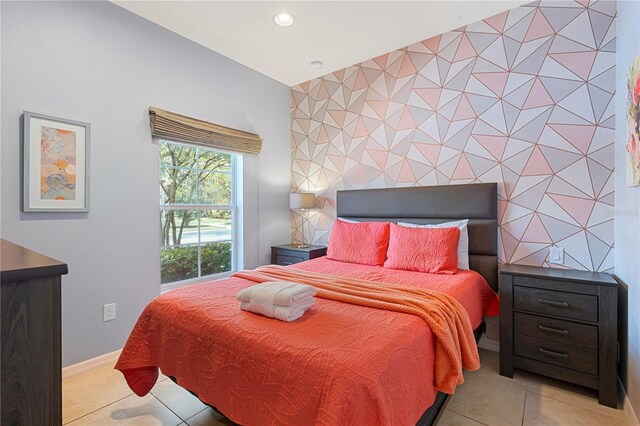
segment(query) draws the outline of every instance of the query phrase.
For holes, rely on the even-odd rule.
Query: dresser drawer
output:
[[[598,322],[598,309],[597,296],[546,290],[528,287],[517,286],[513,286],[513,305],[514,309],[527,311],[568,318],[594,322]]]
[[[514,332],[521,335],[553,341],[570,345],[594,351],[598,350],[598,330],[597,326],[593,326],[555,319],[515,312],[514,315]]]
[[[515,355],[537,360],[550,364],[556,365],[594,375],[598,375],[598,357],[597,352],[577,348],[561,343],[529,337],[517,334],[514,334],[514,351]]]
[[[277,254],[277,264],[280,265],[284,266],[293,264],[298,263],[304,261],[304,258],[300,257],[290,256]]]

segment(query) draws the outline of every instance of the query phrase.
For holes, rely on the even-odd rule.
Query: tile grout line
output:
[[[444,410],[446,411],[444,412],[449,411],[458,415],[462,417],[466,418],[475,422],[481,424],[485,426],[490,426],[478,420],[462,414],[457,412],[454,410]]]
[[[105,405],[101,406],[98,408],[71,420],[65,423],[62,425],[66,425],[76,421],[107,407],[122,400],[134,395],[133,392],[131,394],[127,395],[124,397],[120,398],[108,403]]]
[[[530,381],[531,373],[529,373],[525,388],[526,390],[525,398],[530,393],[539,397],[543,397],[548,398],[561,403],[570,405],[577,408],[582,409],[589,411],[593,413],[600,414],[610,417],[615,417],[616,414],[621,414],[628,421],[626,414],[623,410],[616,408],[615,413],[611,414],[597,411],[597,406],[596,409],[583,407],[572,402],[568,402],[564,400],[557,397],[542,394],[532,389],[530,389],[530,385],[534,384]],[[569,393],[573,394],[573,392],[558,388],[560,391]],[[526,407],[526,399],[525,401],[525,409]]]
[[[179,414],[174,411],[151,391],[148,393],[159,402],[160,402],[160,404],[164,406],[180,420],[180,423],[177,424],[179,425],[182,423],[186,422],[186,420],[182,418]]]
[[[604,412],[600,412],[596,409],[583,407],[572,402],[568,402],[553,396],[545,395],[538,393],[534,391],[526,391],[529,392],[536,396],[542,398],[548,398],[561,403],[566,404],[579,409],[588,411],[592,413],[614,418],[616,414],[609,414]],[[616,408],[615,411],[621,415],[628,421],[626,414],[623,409]]]
[[[526,410],[526,408],[528,396],[530,392],[529,388],[530,388],[532,377],[531,372],[527,371],[525,371],[526,375],[525,382],[525,391],[523,408],[521,422],[521,426],[524,426],[524,422]]]
[[[178,417],[181,421],[178,425],[182,423],[186,423],[188,421],[187,420],[191,419],[202,412],[203,411],[204,411],[209,407],[206,407],[191,416],[187,419],[183,419],[180,415],[173,410],[151,391],[148,393],[151,395],[170,411]]]
[[[202,410],[198,412],[192,416],[190,417],[186,420],[184,420],[185,424],[188,426],[188,421],[194,418],[195,417],[208,409],[211,409],[211,407],[207,407]]]

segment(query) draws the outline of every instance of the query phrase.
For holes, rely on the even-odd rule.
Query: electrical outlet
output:
[[[556,264],[564,264],[564,248],[558,247],[551,247],[550,250],[549,259],[549,263]]]
[[[105,304],[103,307],[103,322],[114,320],[116,319],[116,306],[115,302],[110,304]]]

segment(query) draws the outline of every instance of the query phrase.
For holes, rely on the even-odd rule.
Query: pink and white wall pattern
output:
[[[500,262],[551,266],[546,262],[550,245],[565,247],[567,268],[604,271],[613,268],[614,134],[615,1],[541,2],[533,3],[292,87],[292,189],[317,193],[319,210],[310,215],[311,241],[324,244],[335,215],[335,191],[340,189],[492,182],[499,182]],[[293,236],[300,239],[300,217],[293,215]]]

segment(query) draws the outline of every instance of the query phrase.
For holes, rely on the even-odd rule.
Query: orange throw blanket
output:
[[[480,367],[479,357],[468,313],[458,301],[449,295],[436,291],[390,284],[296,270],[291,268],[273,265],[258,267],[255,271],[244,271],[238,272],[232,275],[259,283],[269,281],[290,281],[312,285],[317,289],[317,297],[357,305],[416,315],[424,320],[430,327],[436,339],[435,346],[435,360],[434,383],[437,390],[452,395],[456,386],[463,383],[463,369],[476,370]]]

